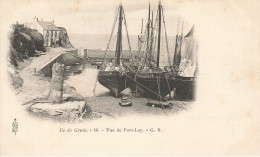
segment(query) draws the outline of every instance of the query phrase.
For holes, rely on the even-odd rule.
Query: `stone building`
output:
[[[51,22],[40,20],[36,17],[35,16],[33,22],[29,23],[25,23],[25,26],[29,28],[37,30],[37,31],[43,35],[44,41],[44,46],[48,47],[57,45],[59,40],[59,35],[60,31],[54,23],[54,21]]]

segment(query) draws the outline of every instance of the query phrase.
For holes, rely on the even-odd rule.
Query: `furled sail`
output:
[[[174,59],[173,64],[174,62],[173,66],[175,71],[178,71],[181,59],[181,48],[180,50],[182,36],[177,34],[176,37],[175,50],[174,55]]]
[[[197,69],[197,64],[198,46],[198,41],[196,37],[196,34],[195,27],[193,26],[189,33],[183,38],[181,48],[181,59],[179,67],[179,71],[178,75],[180,76],[187,77],[194,77]]]

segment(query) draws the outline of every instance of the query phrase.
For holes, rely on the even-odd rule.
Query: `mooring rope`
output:
[[[125,84],[125,89],[126,87],[127,78],[127,74],[126,72]]]
[[[116,14],[116,18],[114,20],[111,33],[110,35],[109,42],[108,42],[104,56],[104,58],[103,62],[101,66],[102,67],[106,59],[107,53],[108,48],[109,50],[111,40],[112,38],[115,26],[116,23],[118,18],[119,12],[119,7]]]
[[[127,35],[128,43],[131,56],[131,59],[133,57],[131,47],[129,36],[127,27],[125,15],[124,10],[123,8],[124,22]]]
[[[164,27],[165,35],[166,41],[166,45],[168,57],[168,62],[171,67],[170,53],[169,55],[169,53],[168,42],[166,29],[165,18],[164,19],[163,6],[162,8],[162,12]]]
[[[116,18],[114,20],[111,33],[110,35],[109,42],[108,42],[104,56],[104,59],[100,67],[100,69],[104,67],[103,66],[105,62],[107,54],[107,52],[110,46],[110,44],[113,34],[115,26],[116,23],[118,18],[119,12],[119,7],[116,12]],[[98,79],[98,75],[97,73],[96,81],[95,82],[93,92],[95,96],[95,91]]]
[[[128,78],[129,78],[139,85],[151,92],[156,95],[160,97],[164,100],[167,101],[167,100],[157,93],[143,85],[137,81],[133,79],[129,76],[126,74]]]
[[[157,75],[157,79],[158,89],[158,94],[160,95],[160,79],[159,75]],[[162,109],[166,115],[166,112],[162,103],[162,100],[160,96],[160,105],[162,106]],[[159,74],[160,74],[160,73],[159,72]]]
[[[168,78],[169,77],[165,76],[167,81],[167,83],[169,90],[169,94],[171,100],[171,89],[169,83]]]

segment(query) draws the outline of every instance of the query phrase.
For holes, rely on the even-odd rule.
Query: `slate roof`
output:
[[[58,31],[59,30],[56,25],[51,22],[43,21],[37,21],[41,27],[45,30],[57,30]]]

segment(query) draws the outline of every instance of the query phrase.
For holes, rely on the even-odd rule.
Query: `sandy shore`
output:
[[[39,69],[40,67],[59,54],[68,49],[60,48],[48,48],[46,54],[38,57],[32,57],[28,60],[25,60],[19,68],[18,67],[19,74],[23,80],[23,86],[17,91],[18,101],[22,104],[27,102],[33,99],[42,97],[46,96],[49,92],[50,86],[50,78],[46,77],[44,77],[41,75],[34,75],[34,68]]]
[[[134,115],[139,114],[150,115],[154,115],[171,114],[181,110],[188,110],[191,106],[192,102],[178,101],[172,102],[173,104],[172,108],[164,109],[157,107],[151,107],[146,105],[147,98],[133,97],[132,101],[133,105],[130,107],[120,107],[119,102],[120,98],[113,97],[108,89],[104,87],[96,81],[98,71],[95,67],[87,63],[86,67],[82,73],[83,74],[73,76],[69,76],[65,82],[69,85],[75,87],[78,93],[84,97],[85,97],[88,103],[91,107],[93,111],[114,118],[127,115]],[[126,89],[121,93],[131,96],[131,92],[130,89]],[[95,94],[93,91],[95,87]],[[95,86],[96,83],[96,88]]]
[[[90,65],[90,63],[86,63],[86,67],[81,74],[66,77],[64,85],[67,86],[74,87],[77,93],[83,97],[87,103],[91,108],[93,113],[97,113],[103,117],[115,118],[128,115],[134,115],[138,114],[145,115],[154,115],[173,114],[179,111],[190,109],[192,102],[181,101],[177,101],[173,102],[173,106],[167,109],[163,109],[158,107],[151,107],[146,105],[146,98],[137,98],[133,97],[133,105],[130,107],[121,107],[119,104],[119,99],[111,96],[109,90],[104,87],[97,82],[96,79],[98,71],[95,67]],[[18,100],[23,104],[32,100],[45,97],[48,95],[50,88],[50,78],[46,77],[42,75],[34,75],[34,68],[38,69],[47,62],[51,59],[64,51],[69,49],[57,48],[50,48],[45,55],[38,57],[33,57],[25,62],[23,66],[19,70],[20,75],[24,81],[23,85],[17,92]],[[123,92],[126,94],[131,95],[131,91],[127,89]],[[96,83],[95,94],[93,91]]]

